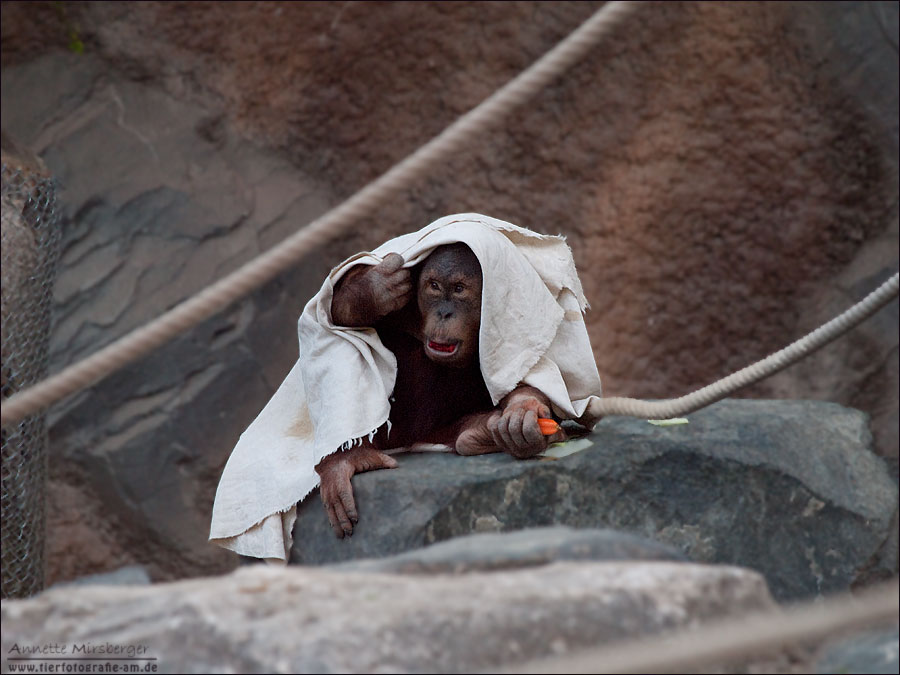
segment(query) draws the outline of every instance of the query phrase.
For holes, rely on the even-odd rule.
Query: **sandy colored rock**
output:
[[[2,609],[2,644],[4,669],[13,644],[56,644],[69,647],[86,643],[146,647],[141,656],[158,658],[159,672],[456,672],[483,669],[596,645],[623,637],[651,634],[739,613],[774,607],[761,576],[743,569],[664,562],[562,563],[505,573],[475,573],[459,576],[411,576],[354,574],[304,568],[250,567],[217,579],[203,579],[139,587],[99,587],[53,589],[30,601],[4,602]]]

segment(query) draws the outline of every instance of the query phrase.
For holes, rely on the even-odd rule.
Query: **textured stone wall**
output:
[[[217,571],[233,561],[204,542],[215,484],[232,446],[296,359],[295,319],[332,264],[447,213],[475,210],[569,239],[592,307],[588,325],[606,393],[658,397],[682,394],[776,350],[849,305],[897,269],[897,3],[665,3],[653,4],[501,126],[337,240],[235,307],[52,411],[51,577],[62,578],[137,561],[161,578]],[[66,239],[59,282],[53,368],[73,362],[163,311],[283,238],[387,169],[545,52],[601,4],[588,2],[440,3],[3,3],[3,126],[39,152],[62,184]],[[870,412],[879,454],[897,457],[897,302],[864,327],[800,366],[752,389],[746,395],[828,399]],[[86,45],[83,55],[65,49],[74,32]]]

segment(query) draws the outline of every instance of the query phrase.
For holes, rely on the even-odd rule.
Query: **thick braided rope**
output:
[[[680,416],[707,406],[742,388],[771,375],[783,369],[844,334],[870,316],[898,295],[900,288],[900,275],[895,274],[878,288],[852,307],[811,333],[769,356],[733,374],[694,392],[675,399],[651,402],[621,397],[602,398],[592,411],[596,410],[602,415],[620,415],[652,419],[665,419]]]
[[[362,216],[371,215],[380,204],[421,177],[436,164],[459,150],[476,135],[497,124],[514,109],[531,98],[559,75],[585,56],[596,44],[636,10],[640,2],[609,2],[543,57],[476,107],[458,119],[440,134],[345,201],[276,246],[144,326],[139,328],[57,374],[7,399],[3,404],[0,419],[3,426],[15,422],[89,386],[213,315],[272,279],[312,251],[337,237]]]
[[[515,665],[494,672],[509,673],[573,674],[584,673],[683,673],[732,664],[741,660],[752,659],[792,645],[820,640],[829,636],[878,626],[896,624],[898,616],[898,585],[896,579],[852,594],[848,592],[791,607],[727,618],[664,635],[657,635]]]

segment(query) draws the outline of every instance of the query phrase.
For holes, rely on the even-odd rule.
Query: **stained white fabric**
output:
[[[418,264],[440,245],[461,242],[470,247],[482,266],[483,284],[479,355],[482,376],[495,404],[521,382],[537,387],[549,397],[556,415],[592,427],[598,418],[591,408],[600,395],[600,381],[583,318],[586,303],[569,248],[561,236],[543,235],[481,214],[460,214],[441,218],[419,231],[392,239],[373,251],[355,255],[334,268],[320,290],[305,307],[299,321],[300,357],[271,400],[240,438],[221,476],[213,508],[210,541],[244,555],[285,563],[289,557],[297,504],[320,484],[314,467],[323,457],[370,436],[387,421],[397,368],[396,360],[372,328],[347,328],[333,325],[330,310],[334,284],[356,264],[376,265],[391,252],[403,255],[406,268]]]

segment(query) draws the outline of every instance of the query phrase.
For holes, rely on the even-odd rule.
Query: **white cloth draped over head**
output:
[[[402,255],[408,268],[421,262],[439,245],[462,242],[474,252],[482,267],[483,287],[479,351],[480,369],[494,405],[521,382],[536,387],[547,395],[558,418],[575,419],[590,428],[598,420],[592,405],[600,396],[600,381],[582,314],[587,306],[570,251],[563,237],[544,235],[481,214],[460,214],[439,219],[419,231],[392,239],[373,251],[355,255],[334,268],[320,290],[305,307],[298,324],[301,355],[268,404],[240,438],[223,471],[213,507],[210,541],[243,555],[285,563],[289,557],[297,504],[320,484],[314,468],[323,457],[361,441],[387,422],[397,368],[396,360],[373,328],[347,328],[333,325],[330,310],[335,283],[355,264],[376,265],[391,252]]]

